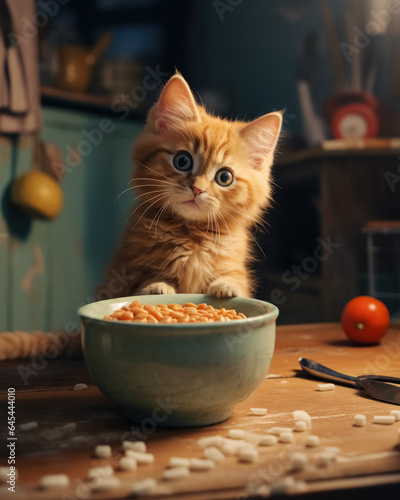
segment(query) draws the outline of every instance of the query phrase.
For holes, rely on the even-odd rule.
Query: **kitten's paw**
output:
[[[238,284],[224,280],[217,280],[211,284],[208,290],[208,294],[214,295],[218,298],[229,298],[237,296],[245,296],[245,295],[242,289]]]
[[[164,282],[156,282],[148,285],[139,290],[139,294],[147,295],[154,294],[174,294],[176,293],[175,289],[171,286]]]

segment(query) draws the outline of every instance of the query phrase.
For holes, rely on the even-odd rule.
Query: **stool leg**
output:
[[[375,286],[374,263],[374,255],[373,238],[372,234],[367,234],[367,254],[368,276],[368,294],[373,297],[375,296]]]

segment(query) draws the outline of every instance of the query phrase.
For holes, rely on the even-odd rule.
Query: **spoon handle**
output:
[[[299,358],[299,362],[302,369],[307,373],[317,378],[331,380],[338,382],[344,383],[349,385],[356,386],[357,382],[357,378],[340,373],[330,369],[312,360],[305,358]]]

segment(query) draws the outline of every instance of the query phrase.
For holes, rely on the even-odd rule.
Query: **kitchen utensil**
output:
[[[298,82],[298,89],[300,104],[301,105],[305,136],[309,144],[313,145],[321,143],[325,138],[323,120],[315,113],[312,101],[310,89],[308,82],[302,80]]]
[[[380,102],[374,95],[367,92],[362,91],[360,92],[346,92],[334,93],[325,100],[323,107],[323,111],[328,123],[330,123],[333,137],[337,139],[359,139],[372,137],[376,137],[380,130]]]
[[[366,375],[355,377],[340,373],[324,366],[312,360],[305,358],[299,358],[299,363],[304,372],[317,378],[330,380],[349,385],[364,391],[372,398],[380,400],[389,403],[400,405],[400,387],[390,384],[400,384],[400,378],[378,375]]]
[[[87,90],[92,76],[93,69],[100,59],[111,42],[113,34],[109,33],[105,33],[92,48],[88,49],[79,45],[65,44],[61,45],[59,49],[59,54],[60,74],[57,83],[57,87],[66,90],[78,92],[83,92]]]
[[[351,72],[350,85],[350,89],[355,92],[359,92],[362,90],[361,81],[361,51],[356,50],[352,53],[350,66]],[[348,44],[351,45],[354,37],[354,28],[356,25],[353,12],[350,10],[345,13],[346,24],[347,28]]]
[[[343,65],[343,55],[340,49],[340,44],[338,35],[336,29],[333,14],[329,5],[326,1],[322,3],[321,9],[324,22],[328,36],[334,71],[334,87],[336,92],[342,91],[345,87],[345,73]]]

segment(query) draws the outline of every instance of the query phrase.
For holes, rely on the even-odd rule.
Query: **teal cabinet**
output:
[[[64,198],[64,205],[61,214],[53,221],[32,220],[19,214],[9,202],[9,185],[15,177],[31,169],[33,161],[33,138],[24,136],[17,139],[0,138],[0,188],[2,192],[2,208],[0,218],[0,331],[11,330],[55,330],[65,328],[69,322],[76,322],[76,310],[78,306],[92,300],[96,287],[102,282],[105,269],[117,244],[123,227],[126,222],[133,199],[132,190],[118,196],[130,186],[129,182],[132,176],[132,149],[135,138],[142,128],[141,121],[126,120],[94,114],[46,107],[43,111],[43,140],[56,155],[51,154],[51,167],[59,176]]]

